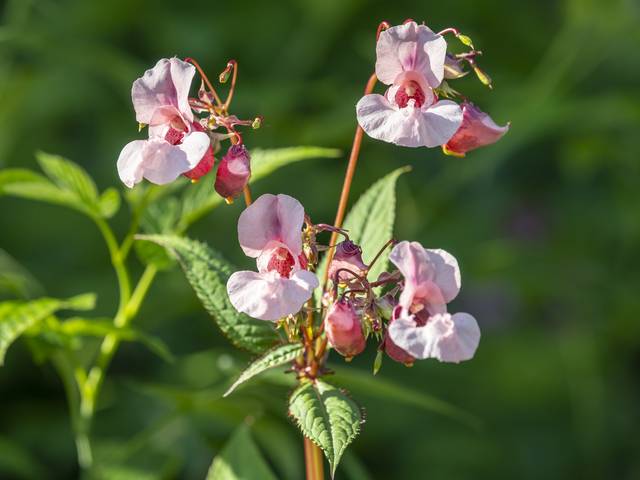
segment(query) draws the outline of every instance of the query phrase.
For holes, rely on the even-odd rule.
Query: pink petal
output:
[[[188,94],[191,82],[195,73],[195,66],[175,58],[159,60],[153,68],[145,72],[143,76],[134,82],[132,88],[132,99],[138,122],[146,124],[161,123],[167,122],[167,117],[173,110],[166,107],[174,107],[176,113],[188,122],[193,122],[193,114],[188,103]],[[161,109],[160,113],[156,114],[157,109]]]
[[[288,248],[294,257],[298,257],[302,251],[302,238],[301,231],[304,220],[304,208],[296,199],[284,194],[275,195],[269,194],[264,194],[257,199],[243,211],[238,220],[238,236],[241,247],[247,256],[257,258],[269,243],[274,241],[281,242]]]
[[[184,137],[181,143],[175,146],[185,155],[189,167],[187,171],[196,167],[200,162],[208,151],[210,146],[210,138],[205,132],[192,132]]]
[[[446,142],[456,131],[462,121],[462,112],[459,106],[453,102],[444,100],[429,107],[421,109],[410,106],[400,109],[390,103],[385,97],[375,94],[364,96],[358,103],[356,107],[358,123],[370,137],[403,146],[415,148],[424,146],[429,147],[439,146]]]
[[[300,271],[295,273],[289,278],[282,278],[276,272],[262,273],[247,271],[240,271],[232,274],[227,283],[227,290],[231,303],[237,310],[257,319],[275,321],[290,314],[294,314],[300,311],[305,302],[311,298],[312,292],[319,284],[317,277],[309,271]]]
[[[122,150],[117,161],[117,168],[120,179],[127,187],[131,188],[142,180],[143,176],[142,168],[143,158],[143,151],[147,142],[143,140],[138,140],[128,143]]]
[[[464,313],[458,313],[452,316],[446,313],[432,316],[424,326],[418,326],[411,316],[404,316],[397,319],[389,325],[388,333],[393,342],[400,348],[414,357],[419,359],[436,358],[443,362],[458,362],[471,359],[474,355],[480,340],[480,331],[476,321],[471,315]]]
[[[461,277],[458,263],[455,257],[444,250],[440,249],[426,249],[428,256],[435,269],[434,283],[438,286],[445,302],[449,304],[458,294],[461,287]]]
[[[500,126],[495,123],[488,114],[486,114],[469,102],[465,102],[462,106],[463,110],[463,121],[459,128],[445,146],[445,152],[464,156],[468,151],[497,142],[509,129],[510,125]]]
[[[376,74],[379,80],[390,86],[402,72],[409,71],[415,71],[424,75],[431,87],[437,87],[442,81],[444,73],[444,66],[446,51],[446,42],[441,36],[436,34],[424,25],[418,25],[414,22],[409,22],[405,24],[393,27],[381,33],[376,48],[377,57],[376,66]]]

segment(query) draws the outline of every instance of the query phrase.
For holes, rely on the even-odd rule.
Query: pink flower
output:
[[[451,155],[460,156],[464,156],[468,151],[497,142],[509,129],[510,123],[502,127],[496,124],[489,115],[483,112],[470,102],[465,102],[462,104],[463,112],[463,120],[460,127],[450,140],[443,147],[444,152]]]
[[[359,354],[365,349],[366,341],[362,329],[360,319],[352,305],[343,299],[331,305],[324,320],[325,329],[330,345],[339,353],[349,359],[354,356]]]
[[[363,275],[367,268],[362,259],[362,252],[361,248],[350,240],[346,240],[339,243],[336,247],[335,253],[329,267],[328,277],[334,280],[337,273],[340,282],[347,282],[356,278],[350,271],[358,275]]]
[[[231,303],[237,310],[257,319],[275,321],[290,314],[298,313],[306,301],[310,299],[313,291],[319,284],[316,274],[303,269],[304,257],[302,253],[302,226],[304,222],[304,208],[295,198],[281,194],[277,195],[265,194],[260,197],[240,215],[238,223],[238,236],[241,247],[246,255],[256,259],[258,272],[242,271],[233,273],[227,282],[227,289]]]
[[[149,140],[135,140],[125,146],[119,156],[117,164],[120,179],[130,188],[145,178],[153,183],[164,184],[172,182],[182,174],[187,174],[188,178],[196,179],[208,172],[213,165],[213,153],[210,147],[210,139],[201,126],[195,122],[188,100],[189,89],[196,69],[191,65],[176,58],[160,60],[151,70],[147,70],[143,76],[135,81],[132,88],[132,99],[138,122],[149,125]]]
[[[464,313],[448,314],[445,306],[457,296],[461,284],[459,267],[455,258],[444,250],[426,250],[419,243],[403,241],[396,245],[388,257],[398,268],[404,277],[404,286],[388,329],[388,336],[385,343],[390,342],[413,357],[421,359],[436,358],[441,361],[457,363],[472,358],[479,343],[480,331],[476,321],[471,315]]]
[[[248,152],[243,144],[232,145],[221,161],[216,176],[215,189],[218,194],[227,199],[232,199],[241,193],[248,182],[251,174],[250,163],[250,157]]]
[[[365,132],[373,138],[408,147],[434,147],[446,143],[456,131],[462,122],[462,112],[459,106],[454,102],[446,100],[438,101],[433,89],[439,86],[443,79],[446,50],[446,43],[442,36],[436,34],[427,27],[411,21],[399,26],[393,27],[381,33],[377,45],[376,75],[381,82],[391,86],[384,95],[372,94],[364,96],[356,106],[358,122]]]

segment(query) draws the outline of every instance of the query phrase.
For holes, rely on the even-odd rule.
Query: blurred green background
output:
[[[495,80],[491,92],[470,76],[454,84],[501,124],[511,120],[513,128],[500,143],[460,159],[444,156],[438,149],[403,149],[365,138],[353,190],[354,199],[379,177],[403,164],[414,168],[399,181],[397,237],[447,249],[461,261],[464,286],[452,309],[474,313],[484,334],[475,360],[457,366],[424,361],[410,369],[386,360],[376,382],[368,381],[373,348],[348,366],[333,357],[333,367],[359,379],[345,384],[367,411],[367,422],[339,471],[338,479],[640,478],[640,293],[640,150],[637,143],[640,124],[640,4],[635,0],[524,0],[451,0],[444,2],[329,0],[244,1],[240,2],[129,0],[16,0],[3,2],[0,32],[0,167],[36,167],[33,152],[38,149],[68,157],[86,167],[101,188],[118,184],[115,163],[122,145],[138,136],[129,95],[132,81],[163,56],[196,57],[214,79],[230,57],[239,60],[239,84],[233,107],[238,116],[265,115],[263,128],[246,136],[248,145],[265,148],[308,144],[341,148],[343,158],[301,162],[256,183],[253,193],[282,192],[299,198],[316,222],[332,222],[355,125],[354,106],[373,67],[375,30],[379,21],[425,20],[434,30],[456,25],[485,53],[480,62]],[[286,417],[287,386],[265,379],[222,401],[217,390],[250,359],[232,350],[202,309],[180,271],[160,274],[135,325],[162,338],[179,359],[169,366],[137,344],[123,344],[112,365],[95,425],[95,438],[104,453],[117,448],[120,464],[142,469],[133,478],[204,478],[208,464],[233,429],[248,415],[255,419],[253,435],[279,478],[302,479],[302,451],[299,433]],[[3,196],[0,200],[0,246],[33,273],[48,296],[65,297],[87,291],[99,292],[98,314],[111,315],[117,300],[115,281],[101,238],[92,224],[76,212]],[[73,478],[78,476],[63,389],[51,366],[34,364],[24,342],[15,344],[0,371],[0,478]],[[189,234],[213,244],[237,264],[249,266],[235,240],[235,225],[242,201],[205,217]],[[428,400],[415,392],[440,398],[477,416],[484,425],[479,430],[429,409]],[[115,220],[120,232],[127,228],[125,207]]]

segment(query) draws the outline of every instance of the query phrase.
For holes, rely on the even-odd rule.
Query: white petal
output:
[[[142,140],[138,140],[128,143],[122,150],[117,161],[117,168],[120,179],[127,187],[131,188],[142,180],[143,176],[142,168],[143,158],[143,151],[147,142]]]
[[[391,322],[388,333],[395,344],[416,358],[424,359],[429,358],[436,358],[441,361],[457,363],[462,361],[471,359],[474,355],[480,340],[480,331],[476,321],[471,315],[464,313],[458,313],[453,316],[445,313],[432,316],[423,327],[417,326],[412,316],[403,316]]]
[[[152,139],[146,142],[143,154],[143,162],[142,169],[144,178],[155,184],[161,185],[169,183],[177,179],[183,173],[193,168],[187,159],[187,155],[177,146],[172,145],[163,140],[157,139]]]
[[[461,276],[458,262],[454,256],[442,249],[425,249],[435,269],[435,275],[433,280],[439,288],[446,303],[451,302],[459,293],[461,286]]]
[[[210,138],[205,132],[192,132],[184,137],[181,144],[175,145],[186,155],[186,160],[189,166],[189,170],[196,167],[202,159],[210,145]]]

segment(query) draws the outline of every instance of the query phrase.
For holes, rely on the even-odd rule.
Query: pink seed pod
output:
[[[368,268],[362,259],[362,249],[356,244],[348,239],[339,243],[336,247],[335,254],[329,267],[328,277],[335,281],[335,276],[338,275],[338,282],[347,282],[356,278],[350,271],[362,276]],[[346,269],[341,271],[341,269]]]
[[[250,161],[250,157],[248,152],[243,144],[238,144],[230,147],[227,153],[222,159],[218,168],[215,184],[215,188],[216,192],[229,201],[241,193],[248,182],[251,174]]]
[[[348,361],[354,356],[358,355],[365,349],[366,343],[362,329],[360,319],[352,305],[348,302],[344,300],[340,300],[330,307],[324,320],[325,329],[330,345]]]

